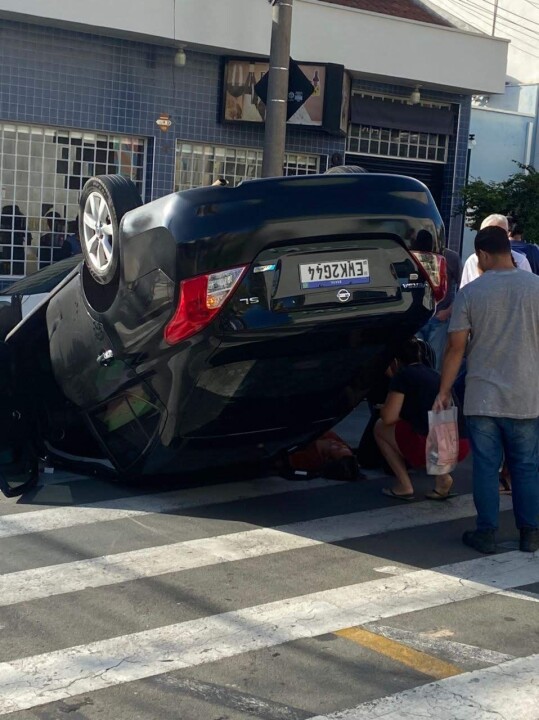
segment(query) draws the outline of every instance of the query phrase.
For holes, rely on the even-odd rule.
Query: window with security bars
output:
[[[420,132],[415,132],[377,127],[368,125],[350,125],[347,143],[347,152],[352,153],[383,157],[419,160],[442,163],[447,161],[448,135]]]
[[[32,273],[64,257],[74,249],[78,249],[78,230],[77,223],[79,198],[82,187],[90,176],[103,174],[120,174],[133,180],[143,195],[144,189],[146,142],[143,138],[0,122],[0,275],[6,277],[21,276]]]
[[[263,155],[262,150],[243,148],[196,144],[177,140],[176,157],[175,190],[183,190],[195,187],[211,185],[219,177],[225,177],[231,185],[236,185],[243,180],[259,178],[262,172],[262,159]],[[296,153],[286,153],[283,171],[285,175],[299,175],[318,174],[320,166],[320,156]]]

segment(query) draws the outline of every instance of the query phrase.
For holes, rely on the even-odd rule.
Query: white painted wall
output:
[[[157,38],[172,38],[174,23],[174,0],[0,0],[0,13],[19,15],[21,20],[35,20],[40,18],[53,21],[57,24],[78,24],[93,32],[112,29]],[[182,0],[177,0],[180,5]]]
[[[495,26],[495,36],[510,39],[507,74],[522,83],[539,83],[539,2],[535,0],[498,0],[498,8]],[[471,3],[463,0],[429,0],[429,4],[435,9],[442,9],[461,19],[468,24],[488,34],[492,33],[494,17],[494,0],[475,0]]]
[[[313,0],[296,0],[294,10],[292,56],[307,61],[340,63],[363,76],[466,92],[502,93],[506,64],[507,42],[482,35],[337,6]],[[207,48],[215,51],[269,55],[272,7],[262,0],[133,0],[0,0],[0,13],[5,17],[47,21],[63,25],[75,25],[92,31],[134,36],[172,44],[183,42],[194,47]],[[95,26],[97,18],[103,25]]]

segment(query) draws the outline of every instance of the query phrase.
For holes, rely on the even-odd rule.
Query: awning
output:
[[[351,103],[351,120],[353,124],[358,124],[409,131],[422,132],[450,135],[454,134],[454,113],[448,108],[434,108],[389,101],[380,99],[366,98],[359,95],[353,95]]]

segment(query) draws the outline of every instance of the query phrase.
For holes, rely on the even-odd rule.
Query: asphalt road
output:
[[[148,492],[59,473],[44,478],[44,485],[22,500],[0,500],[0,715],[17,720],[69,718],[73,720],[245,720],[368,719],[400,720],[408,718],[538,720],[539,712],[539,558],[516,551],[510,497],[503,497],[499,555],[484,558],[460,543],[461,532],[474,526],[469,467],[465,463],[455,474],[459,496],[441,504],[422,499],[432,483],[423,474],[414,475],[417,499],[414,503],[397,502],[380,495],[388,479],[370,472],[368,479],[354,484],[326,481],[290,482],[277,478],[219,480]],[[340,429],[352,441],[362,418],[355,414]]]

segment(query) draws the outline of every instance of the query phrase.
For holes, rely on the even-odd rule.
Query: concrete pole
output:
[[[286,122],[289,68],[293,0],[274,0],[273,5],[272,33],[271,37],[270,64],[266,110],[265,131],[263,153],[262,176],[267,177],[282,176],[283,170],[286,134]]]
[[[493,19],[492,32],[492,36],[496,35],[495,34],[498,8],[498,1],[500,0],[495,0],[494,3]]]

